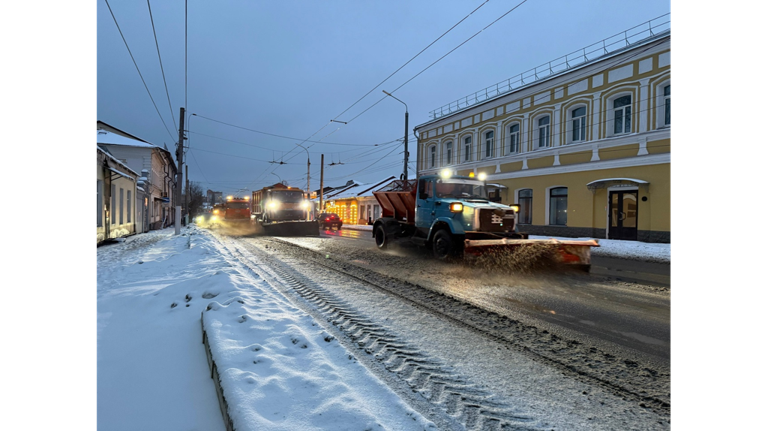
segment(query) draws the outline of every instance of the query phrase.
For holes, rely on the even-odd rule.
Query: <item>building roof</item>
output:
[[[147,148],[158,148],[157,146],[140,140],[134,139],[114,133],[101,129],[103,130],[97,130],[97,144],[118,145]]]
[[[329,195],[324,197],[325,200],[352,198],[364,196],[372,196],[372,191],[387,182],[396,179],[395,175],[389,177],[376,183],[357,184],[355,183],[340,190],[329,193]]]
[[[112,161],[117,164],[122,168],[132,173],[137,177],[140,175],[125,164],[110,154],[109,152],[102,149],[97,146],[97,152],[101,152],[102,153]]]

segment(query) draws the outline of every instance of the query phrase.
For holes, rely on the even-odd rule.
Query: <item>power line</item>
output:
[[[147,0],[147,3],[154,36],[159,61],[164,84],[170,111],[171,113],[171,117],[174,123],[175,129],[178,129],[177,125],[176,125],[172,107],[169,95],[167,84],[160,52],[154,23],[150,4],[150,0]]]
[[[107,0],[105,1],[121,36],[132,60],[150,98],[166,130],[174,141],[175,143],[175,139],[168,128],[165,122],[160,113],[144,79],[128,45],[126,40],[122,32],[114,14]]]
[[[420,51],[386,78],[375,86],[350,106],[340,113],[334,119],[338,118],[349,110],[388,80],[412,61],[456,27],[467,18],[486,4],[489,0],[482,3],[441,35]]]
[[[412,77],[396,88],[393,91],[389,92],[393,94],[398,90],[417,77],[437,63],[475,37],[526,2],[528,0],[524,0],[479,31],[448,52]],[[372,105],[347,122],[351,122],[369,110],[388,97],[384,96]]]

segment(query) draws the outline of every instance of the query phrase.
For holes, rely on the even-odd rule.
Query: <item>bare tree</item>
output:
[[[205,200],[205,196],[203,192],[202,188],[199,183],[195,182],[189,182],[189,188],[185,192],[189,194],[189,214],[193,217],[201,213],[202,213],[203,204]]]

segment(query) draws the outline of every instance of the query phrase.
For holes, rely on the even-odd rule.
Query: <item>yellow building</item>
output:
[[[671,30],[657,31],[647,24],[645,37],[634,42],[625,40],[612,51],[611,42],[601,49],[600,56],[587,60],[589,49],[585,48],[581,62],[570,60],[550,62],[549,74],[537,68],[504,82],[432,111],[433,119],[414,128],[418,138],[418,175],[434,174],[446,169],[461,175],[485,173],[504,203],[520,203],[519,226],[521,232],[537,235],[637,240],[649,242],[670,242],[671,81],[670,76]],[[489,94],[489,89],[497,94],[483,98],[479,94]],[[561,62],[560,71],[550,69]]]

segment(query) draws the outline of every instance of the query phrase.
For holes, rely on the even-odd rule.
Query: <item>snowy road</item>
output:
[[[289,239],[220,237],[225,244],[242,255],[271,263],[252,267],[255,273],[263,273],[268,266],[278,285],[294,286],[284,292],[338,338],[349,349],[356,350],[358,359],[394,388],[415,409],[443,429],[485,429],[505,424],[522,429],[664,429],[668,428],[669,394],[668,331],[664,351],[642,354],[626,348],[566,328],[567,313],[543,313],[562,319],[554,325],[543,319],[533,320],[525,312],[488,312],[498,305],[499,295],[487,289],[495,283],[477,285],[481,289],[466,289],[474,274],[442,268],[430,277],[414,269],[414,256],[380,255],[377,249],[372,256],[348,243],[320,238],[295,238]],[[468,305],[451,298],[469,290],[489,299],[486,304]],[[668,304],[668,297],[640,291],[652,309],[654,301]],[[613,296],[633,296],[636,292],[626,289]],[[546,290],[552,287],[540,283],[535,290]],[[668,318],[659,325],[668,328]],[[394,272],[395,278],[381,275]],[[633,339],[632,333],[622,336]]]

